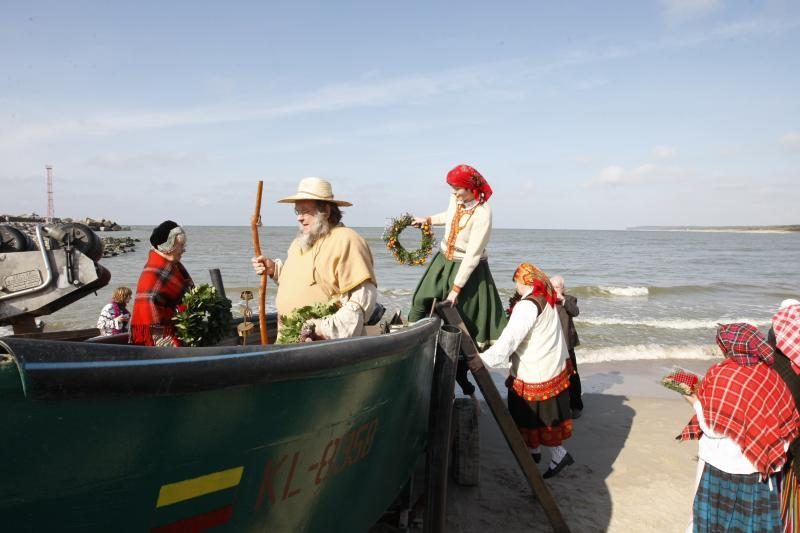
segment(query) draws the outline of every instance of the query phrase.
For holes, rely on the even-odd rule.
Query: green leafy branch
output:
[[[232,325],[231,302],[219,295],[214,287],[207,284],[203,284],[193,288],[185,294],[182,300],[183,310],[179,311],[173,318],[176,334],[184,346],[214,346],[230,333]]]
[[[318,303],[313,305],[296,308],[293,312],[288,315],[281,315],[280,319],[281,323],[280,332],[277,341],[278,344],[288,344],[301,342],[306,335],[303,335],[303,327],[306,322],[313,319],[325,318],[333,314],[341,307],[338,299],[324,303]]]

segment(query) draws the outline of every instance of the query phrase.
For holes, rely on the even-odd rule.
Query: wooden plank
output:
[[[479,351],[474,341],[465,326],[456,308],[446,302],[436,306],[436,311],[446,324],[454,325],[462,331],[461,342],[461,350],[467,361],[472,360],[470,367],[471,372],[521,469],[533,491],[536,498],[542,506],[554,531],[558,533],[570,531],[553,497],[545,483],[532,457],[487,369],[480,358]]]

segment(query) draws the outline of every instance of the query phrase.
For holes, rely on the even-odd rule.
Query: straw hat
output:
[[[300,200],[313,200],[329,202],[341,206],[352,206],[352,203],[346,201],[334,199],[331,184],[327,181],[317,177],[307,177],[300,181],[297,192],[293,195],[280,199],[277,203],[293,203]]]

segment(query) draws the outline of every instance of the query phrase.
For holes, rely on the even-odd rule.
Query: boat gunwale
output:
[[[17,365],[23,392],[27,398],[56,399],[129,395],[170,395],[328,375],[362,364],[381,366],[390,358],[413,349],[437,334],[442,321],[435,318],[422,320],[412,326],[389,334],[324,341],[297,345],[190,347],[151,347],[23,338],[0,338],[0,345]]]

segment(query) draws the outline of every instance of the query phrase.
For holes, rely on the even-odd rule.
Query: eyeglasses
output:
[[[294,211],[297,216],[314,215],[318,213],[319,211],[316,207],[312,207],[312,208],[301,209],[295,208]]]

